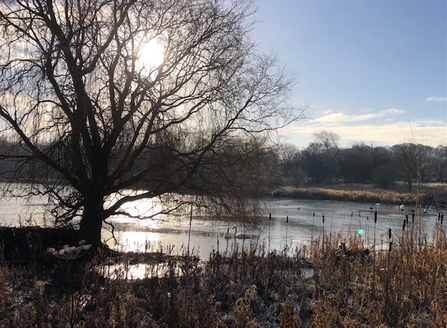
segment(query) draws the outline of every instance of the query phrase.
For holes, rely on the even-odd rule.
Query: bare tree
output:
[[[312,182],[318,183],[337,180],[341,176],[340,169],[340,151],[337,143],[339,139],[338,135],[329,131],[322,131],[315,134],[315,141],[309,144],[310,145],[303,150],[303,164]]]
[[[304,183],[306,179],[306,175],[303,166],[303,157],[302,153],[298,148],[290,144],[286,144],[276,150],[280,159],[280,166],[282,169],[283,182],[287,185],[292,185],[297,186]]]
[[[417,182],[416,183],[417,188],[419,193],[419,185],[422,180],[422,177],[425,169],[423,151],[424,146],[414,143],[404,143],[392,147],[395,153],[396,165],[399,169],[402,178],[409,192],[412,192],[413,187],[413,183]]]
[[[337,179],[341,176],[340,169],[340,152],[339,148],[338,143],[340,136],[333,132],[329,131],[323,131],[325,130],[313,134],[315,135],[316,143],[326,151],[327,155],[331,162],[330,167],[332,172],[331,173],[333,179]]]
[[[433,175],[432,176],[431,182],[446,182],[447,180],[447,146],[438,145],[434,150],[433,153],[433,160],[434,164],[432,166]]]
[[[224,204],[241,188],[217,186],[221,180],[209,179],[205,173],[213,168],[224,146],[229,149],[241,140],[272,131],[297,119],[302,111],[286,104],[293,79],[277,62],[276,57],[260,54],[250,38],[250,32],[255,27],[253,1],[197,0],[32,0],[9,0],[0,4],[0,99],[1,135],[14,145],[0,155],[18,163],[17,172],[27,170],[20,177],[26,177],[36,183],[26,185],[31,191],[48,195],[58,220],[66,222],[78,217],[82,238],[95,245],[100,245],[102,224],[111,216],[119,214],[128,215],[122,208],[125,203],[147,198],[161,197],[175,193],[199,193]],[[147,57],[156,57],[156,50],[148,54],[143,50],[154,43],[161,52],[158,62],[146,61]],[[137,187],[141,190],[137,193],[122,192]]]

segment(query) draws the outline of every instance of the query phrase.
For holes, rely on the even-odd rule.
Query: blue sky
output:
[[[334,132],[340,136],[339,144],[346,147],[359,142],[377,146],[390,145],[406,142],[413,142],[434,146],[447,144],[447,0],[259,0],[256,17],[261,21],[253,34],[263,52],[276,54],[282,63],[299,76],[290,101],[297,106],[308,106],[307,119],[282,130],[283,142],[305,147],[315,139],[313,134],[322,130]]]

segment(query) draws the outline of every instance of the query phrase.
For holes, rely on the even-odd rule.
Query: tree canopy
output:
[[[159,197],[175,193],[200,194],[220,205],[229,205],[229,200],[255,194],[254,184],[245,183],[236,188],[211,174],[219,166],[240,168],[246,158],[252,158],[261,145],[253,146],[257,138],[293,121],[300,116],[301,110],[288,104],[287,99],[294,80],[273,56],[260,53],[249,34],[255,26],[253,1],[190,0],[17,0],[0,3],[0,134],[8,140],[8,147],[2,149],[2,158],[17,162],[16,171],[27,170],[27,177],[32,177],[31,191],[46,194],[54,205],[54,215],[64,222],[80,217],[81,236],[97,246],[100,242],[101,228],[106,219],[118,213],[124,214],[122,204],[140,199]],[[142,191],[136,193],[122,192],[137,187]],[[157,57],[159,61],[152,61],[145,57]]]

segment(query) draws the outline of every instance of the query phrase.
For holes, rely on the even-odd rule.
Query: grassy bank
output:
[[[421,184],[418,188],[414,187],[412,192],[406,191],[404,185],[397,185],[391,190],[387,190],[375,188],[371,185],[353,184],[334,184],[332,185],[318,185],[303,187],[296,187],[286,186],[277,188],[273,192],[273,196],[280,197],[288,197],[306,199],[351,201],[358,202],[393,204],[402,204],[413,205],[418,204],[424,206],[446,207],[447,203],[447,184]]]
[[[0,327],[7,327],[259,327],[444,327],[447,320],[447,239],[442,226],[438,222],[433,242],[429,243],[426,236],[418,228],[390,233],[379,252],[355,236],[329,235],[320,237],[309,246],[285,252],[265,253],[266,246],[259,248],[256,256],[239,251],[226,254],[213,253],[202,263],[183,256],[170,256],[159,254],[120,254],[119,258],[103,254],[87,263],[82,263],[82,257],[73,261],[59,259],[55,262],[30,263],[28,267],[18,267],[6,262],[0,269]],[[145,278],[137,280],[126,279],[132,265],[140,262],[146,263]],[[98,273],[110,270],[109,265],[118,261],[124,264],[115,269],[113,281]]]

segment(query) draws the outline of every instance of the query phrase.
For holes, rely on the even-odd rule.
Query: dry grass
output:
[[[393,236],[395,240],[391,249],[367,255],[361,239],[353,237],[346,241],[342,236],[337,236],[333,240],[315,243],[312,248],[312,258],[318,265],[315,276],[316,291],[315,310],[316,327],[331,327],[342,323],[347,327],[360,327],[364,326],[379,327],[444,327],[447,322],[447,246],[445,233],[439,224],[436,228],[434,242],[429,244],[426,235],[415,229],[403,232],[400,237]],[[344,243],[350,247],[345,250],[335,246]]]
[[[281,187],[274,191],[274,196],[279,196],[306,199],[321,199],[373,203],[378,202],[390,204],[414,204],[441,205],[446,206],[447,188],[447,184],[421,184],[418,188],[414,187],[411,193],[405,190],[404,186],[400,185],[396,186],[393,190],[387,190],[375,188],[371,185],[351,184],[336,184],[334,185],[325,186],[295,187],[287,186]]]
[[[338,235],[323,236],[307,247],[296,249],[287,257],[284,252],[266,253],[263,245],[255,256],[242,252],[223,254],[212,253],[207,261],[200,263],[181,256],[165,257],[165,269],[156,277],[148,276],[143,279],[130,281],[124,278],[109,280],[97,274],[99,268],[104,265],[104,258],[99,257],[85,266],[61,261],[55,268],[35,271],[18,268],[0,268],[0,327],[7,327],[206,327],[444,327],[447,320],[447,241],[444,230],[438,224],[433,241],[429,243],[427,236],[416,229],[404,231],[399,235],[392,236],[393,248],[372,253],[359,237]],[[314,275],[306,278],[302,273],[310,267],[313,262]]]

